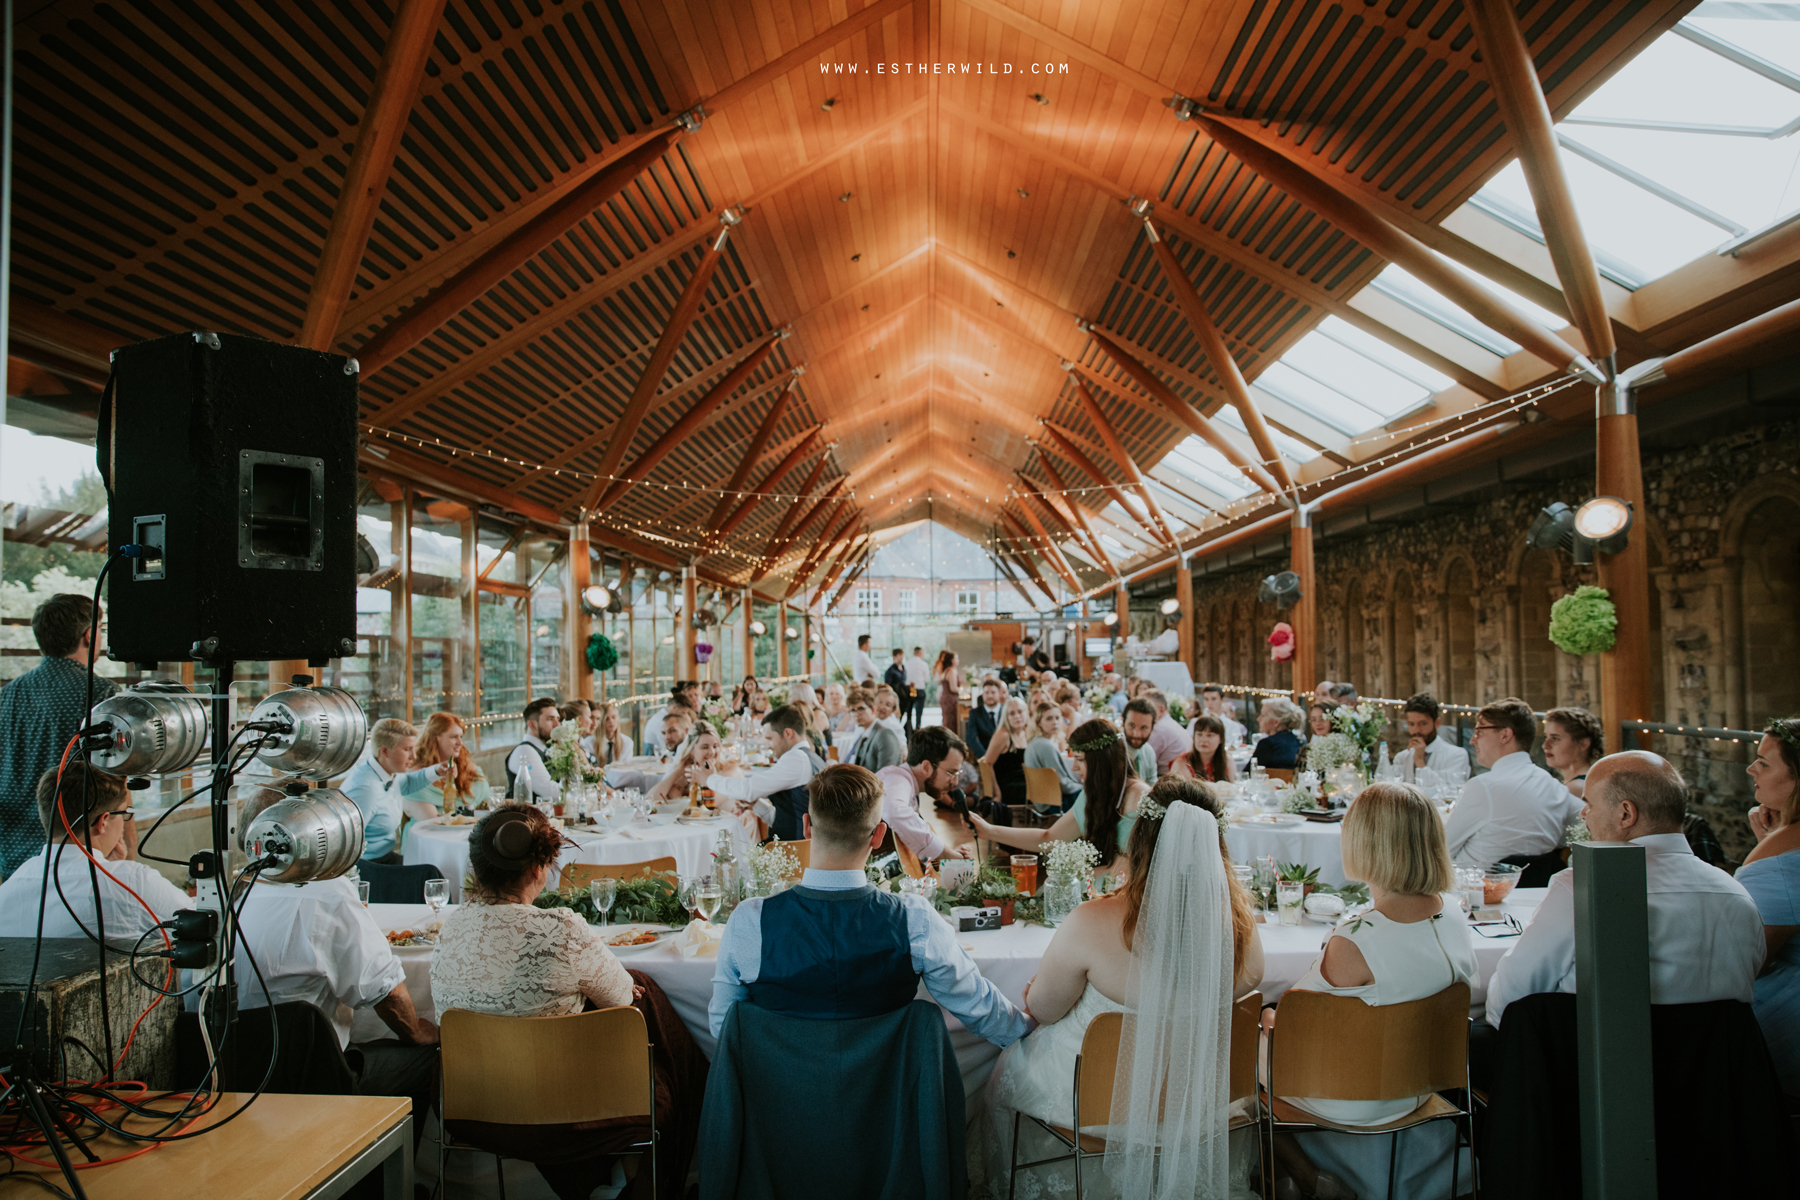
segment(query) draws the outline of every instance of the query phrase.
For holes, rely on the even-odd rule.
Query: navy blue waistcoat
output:
[[[774,838],[785,841],[797,841],[806,838],[802,818],[809,810],[809,789],[803,785],[769,794],[767,798],[775,809],[774,818],[770,825],[770,832]]]
[[[750,1001],[759,1007],[796,1017],[833,1020],[869,1017],[893,1012],[907,1005],[916,996],[920,978],[912,963],[906,913],[900,897],[867,886],[853,890],[821,890],[797,886],[764,900],[761,911],[761,956],[757,981],[746,985]]]

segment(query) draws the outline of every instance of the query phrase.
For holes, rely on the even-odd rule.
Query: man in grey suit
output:
[[[888,721],[877,721],[874,710],[874,697],[867,689],[856,688],[848,696],[846,702],[859,729],[858,737],[853,749],[852,762],[873,772],[901,763],[905,756],[905,747],[899,734]]]

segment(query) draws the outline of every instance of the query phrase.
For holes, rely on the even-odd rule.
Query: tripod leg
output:
[[[30,1082],[21,1082],[19,1089],[22,1101],[45,1135],[46,1140],[61,1170],[72,1195],[78,1200],[87,1200],[87,1195],[67,1154],[56,1134],[58,1128],[67,1128],[60,1116],[51,1112],[36,1086]],[[94,1157],[78,1139],[77,1144],[89,1158]]]

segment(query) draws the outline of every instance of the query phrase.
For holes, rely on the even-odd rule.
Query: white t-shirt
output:
[[[1486,866],[1511,855],[1544,855],[1563,843],[1566,825],[1580,815],[1584,804],[1562,784],[1532,761],[1524,751],[1516,751],[1499,759],[1488,773],[1469,780],[1446,821],[1446,835],[1451,856],[1458,865]]]
[[[867,651],[859,647],[853,653],[853,673],[855,682],[860,683],[875,682],[878,674],[873,659]]]
[[[43,935],[50,938],[85,938],[82,928],[98,934],[88,860],[74,844],[52,843],[22,865],[0,887],[0,937],[36,938],[41,888],[45,887],[46,858],[58,852],[57,877],[49,883],[43,898]],[[176,910],[194,908],[194,901],[146,863],[99,860],[111,879],[95,868],[101,902],[99,912],[105,927],[105,939],[111,947],[128,951],[156,924],[171,919]],[[134,891],[155,912],[154,917],[124,889]],[[145,941],[145,949],[162,948],[159,937]]]

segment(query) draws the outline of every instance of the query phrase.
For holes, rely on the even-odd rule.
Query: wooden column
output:
[[[698,578],[695,566],[690,563],[681,570],[682,609],[676,620],[677,632],[675,645],[676,662],[672,671],[672,687],[681,680],[698,677],[694,651],[697,635],[694,617],[698,607]]]
[[[1299,576],[1301,596],[1288,615],[1295,636],[1295,652],[1291,661],[1292,670],[1291,685],[1297,696],[1310,692],[1317,683],[1318,641],[1319,629],[1315,580],[1313,531],[1310,511],[1304,504],[1293,512],[1290,547],[1290,568]]]
[[[593,699],[593,680],[585,659],[586,644],[592,631],[592,619],[583,606],[582,595],[591,582],[589,527],[585,522],[577,522],[570,527],[568,551],[570,602],[570,625],[564,647],[571,697]]]
[[[1598,584],[1609,591],[1618,616],[1614,648],[1601,656],[1601,694],[1603,717],[1611,744],[1624,745],[1618,722],[1652,719],[1651,656],[1661,651],[1651,640],[1648,535],[1635,402],[1630,388],[1616,383],[1599,391],[1600,411],[1597,420],[1596,477],[1597,493],[1621,498],[1633,506],[1635,517],[1626,547],[1617,554],[1596,554]]]
[[[786,631],[788,619],[788,607],[785,600],[777,605],[776,614],[777,623],[774,632],[778,642],[778,675],[783,678],[790,674],[790,655]]]
[[[1176,595],[1180,610],[1180,622],[1179,630],[1181,659],[1192,671],[1196,670],[1194,627],[1195,620],[1192,571],[1185,554],[1176,565]]]
[[[391,547],[399,562],[398,595],[390,598],[390,659],[400,676],[401,718],[410,722],[413,717],[413,675],[411,667],[412,616],[411,517],[414,490],[408,485],[403,487],[400,501],[391,506]]]
[[[1129,593],[1126,583],[1121,579],[1115,593],[1115,609],[1118,619],[1115,629],[1116,641],[1121,645],[1130,632]],[[1115,671],[1118,664],[1115,655]]]
[[[754,619],[754,596],[751,587],[742,588],[741,599],[743,610],[742,635],[742,653],[743,669],[739,677],[755,673],[755,636],[751,626]]]
[[[478,583],[479,561],[479,519],[471,508],[470,516],[462,525],[462,583],[464,588],[462,634],[462,645],[467,665],[461,676],[468,685],[467,703],[453,705],[451,709],[477,718],[483,713],[480,621],[481,615],[481,593]],[[481,725],[468,730],[472,751],[479,749]]]

